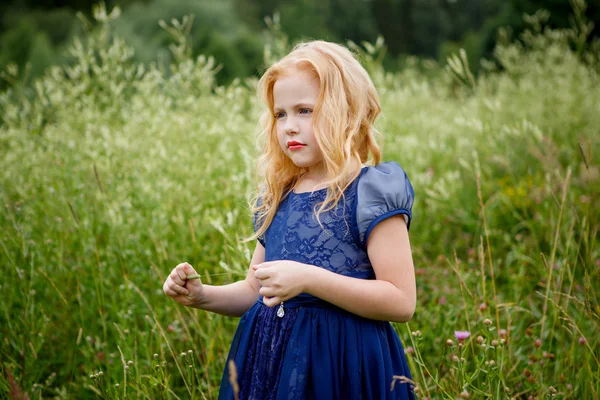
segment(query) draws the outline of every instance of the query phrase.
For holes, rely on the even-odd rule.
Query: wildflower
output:
[[[470,394],[466,389],[464,390],[460,393],[459,397],[463,399],[467,399],[470,398]]]
[[[185,351],[184,353],[183,351],[181,354],[182,357],[185,357],[186,355]]]
[[[190,355],[194,352],[191,350],[192,349],[188,350],[188,354],[190,354]]]
[[[487,309],[487,305],[485,303],[481,303],[479,307],[479,310],[482,311],[486,310]]]
[[[103,372],[101,371],[99,371],[97,375],[100,377],[104,376],[103,375]]]
[[[453,355],[452,357],[452,361],[457,362],[459,361],[459,357],[457,355]]]
[[[131,360],[129,360],[128,363],[128,365],[133,365],[133,361]]]
[[[470,332],[468,331],[455,331],[454,334],[457,340],[462,341],[469,337],[470,336]]]
[[[486,326],[490,326],[492,323],[492,321],[491,320],[486,318],[486,320],[485,318],[483,322]]]
[[[484,339],[482,336],[477,336],[476,341],[479,344],[483,343]]]
[[[156,352],[153,356],[154,358],[158,358],[158,354]]]
[[[119,388],[120,385],[118,384],[120,383],[116,383],[115,386],[117,388]]]
[[[498,344],[498,340],[494,340],[496,339],[492,340],[491,344],[492,346],[497,347],[499,343]]]
[[[412,331],[412,336],[415,337],[419,337],[421,336],[421,332],[418,330],[413,332]]]
[[[411,346],[407,346],[405,350],[405,353],[408,354],[413,354],[415,353],[415,349]]]
[[[495,360],[490,360],[489,363],[489,365],[493,367],[495,364],[496,363]]]
[[[449,346],[449,347],[454,345],[454,342],[450,339],[449,338],[446,342],[446,345]]]
[[[539,348],[540,346],[541,348],[542,343],[541,339],[536,339],[534,343],[535,346]]]
[[[580,345],[583,345],[587,343],[587,341],[584,337],[580,337],[578,341]]]

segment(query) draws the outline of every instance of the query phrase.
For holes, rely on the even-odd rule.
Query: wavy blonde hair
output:
[[[344,196],[344,191],[359,175],[363,164],[367,162],[370,154],[375,165],[381,161],[381,151],[374,137],[379,133],[374,127],[374,123],[381,110],[376,90],[371,79],[366,71],[348,49],[338,44],[322,41],[311,41],[296,45],[289,54],[268,68],[258,83],[257,93],[268,108],[260,119],[262,130],[259,139],[262,143],[262,152],[257,165],[257,178],[262,184],[251,202],[251,210],[257,217],[255,234],[246,240],[253,240],[263,235],[272,222],[280,202],[292,191],[299,178],[307,169],[296,166],[281,148],[277,138],[273,91],[274,84],[279,78],[299,70],[308,72],[318,80],[320,89],[313,115],[313,127],[316,140],[324,157],[323,161],[328,179],[325,183],[327,188],[326,198],[315,211],[318,220],[320,214],[335,207]]]

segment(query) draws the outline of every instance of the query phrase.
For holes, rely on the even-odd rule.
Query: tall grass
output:
[[[215,398],[237,320],[176,305],[162,294],[163,277],[178,263],[187,260],[199,270],[207,283],[221,284],[242,278],[247,267],[252,246],[238,241],[253,229],[245,198],[254,189],[253,167],[257,154],[255,139],[261,106],[254,97],[255,77],[223,87],[215,87],[216,61],[206,57],[190,59],[185,50],[186,21],[161,24],[175,36],[177,62],[167,71],[132,63],[132,48],[111,33],[110,24],[117,15],[97,7],[95,17],[100,27],[72,45],[73,65],[52,68],[30,88],[16,82],[0,96],[0,197],[2,205],[0,243],[0,393],[4,396],[39,398]],[[384,133],[384,159],[399,161],[412,179],[416,194],[411,238],[418,278],[418,312],[409,324],[394,324],[406,346],[416,389],[421,398],[598,398],[600,391],[600,253],[598,245],[600,87],[597,46],[580,41],[586,30],[581,11],[585,4],[578,0],[574,4],[574,28],[561,31],[544,29],[544,12],[528,17],[532,27],[522,38],[501,41],[485,75],[470,78],[465,55],[453,57],[446,69],[430,61],[410,60],[399,74],[383,71],[379,58],[384,43],[354,45],[380,92],[384,114],[377,127]],[[264,58],[277,57],[289,47],[285,38],[270,34]],[[471,332],[467,339],[454,338],[454,330]],[[9,70],[2,72],[6,79],[17,74]],[[276,19],[268,22],[276,34]]]

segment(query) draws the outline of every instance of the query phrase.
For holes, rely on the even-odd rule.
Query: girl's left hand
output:
[[[263,303],[269,307],[273,307],[302,293],[305,289],[305,281],[310,272],[309,270],[311,266],[298,262],[286,260],[272,261],[251,266],[255,272],[255,278],[262,284],[258,294],[264,296]]]

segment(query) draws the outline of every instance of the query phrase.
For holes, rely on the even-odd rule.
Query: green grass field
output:
[[[181,307],[161,293],[165,275],[177,264],[186,260],[202,273],[204,283],[221,284],[244,278],[254,244],[240,242],[253,228],[246,198],[255,190],[254,162],[258,154],[256,138],[262,105],[255,98],[256,77],[215,88],[215,63],[208,58],[189,59],[181,48],[174,48],[179,60],[167,71],[133,64],[131,48],[110,33],[108,24],[73,46],[74,63],[69,67],[54,67],[31,86],[14,81],[10,90],[0,94],[0,273],[0,396],[16,398],[127,398],[215,399],[237,319]],[[475,79],[470,76],[459,56],[448,67],[411,59],[400,73],[384,72],[377,60],[382,44],[359,46],[360,56],[379,90],[384,114],[378,122],[385,159],[398,161],[409,175],[416,193],[411,235],[418,285],[418,305],[415,317],[408,324],[394,324],[405,345],[419,398],[597,399],[600,394],[600,249],[598,245],[600,178],[600,48],[578,40],[578,26],[565,32],[536,29],[536,23],[521,41],[507,40],[496,48],[497,65]],[[267,45],[266,57],[277,57],[286,47],[276,36]],[[470,331],[470,336],[459,344],[454,330]],[[4,71],[3,78],[11,81],[16,72]]]

